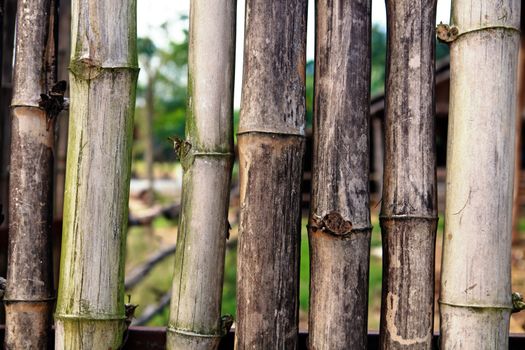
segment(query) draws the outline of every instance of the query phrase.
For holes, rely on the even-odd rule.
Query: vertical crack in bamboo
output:
[[[301,218],[301,176],[304,153],[305,95],[306,0],[286,0],[282,1],[248,0],[246,4],[243,90],[238,140],[240,172],[240,204],[241,208],[237,269],[237,302],[236,349],[294,349],[297,345],[300,224]]]
[[[71,6],[72,11],[71,30],[72,41],[70,71],[70,86],[71,98],[65,188],[61,266],[57,307],[55,316],[56,324],[55,349],[118,349],[121,345],[125,323],[124,300],[124,268],[131,158],[131,149],[136,86],[138,72],[136,42],[136,0],[102,0],[95,3],[89,0],[73,0]]]
[[[211,2],[204,0],[193,0],[190,7],[188,117],[186,123],[186,141],[176,140],[176,145],[184,169],[183,182],[182,209],[179,224],[169,323],[167,333],[167,349],[216,349],[222,336],[228,331],[221,317],[221,307],[226,239],[229,227],[228,220],[231,174],[233,159],[233,103],[236,0],[218,0]]]
[[[53,158],[53,128],[49,128],[49,118],[51,114],[41,106],[41,94],[46,94],[56,81],[56,70],[47,68],[55,66],[56,31],[54,24],[56,20],[56,2],[52,0],[39,0],[31,2],[18,2],[17,12],[16,47],[12,107],[11,146],[11,175],[9,193],[10,201],[7,288],[4,300],[6,307],[6,332],[5,347],[11,349],[46,348],[48,343],[48,334],[51,328],[51,315],[54,299],[51,253],[51,241]],[[31,335],[26,334],[28,328],[32,329]]]
[[[519,31],[521,2],[512,0],[488,1],[455,0],[452,4],[452,25],[458,28],[460,35],[450,46],[451,63],[450,104],[447,155],[447,192],[443,246],[440,306],[441,316],[441,349],[508,349],[509,323],[511,308],[511,249],[513,174],[518,53],[520,41]]]
[[[436,0],[401,1],[387,0],[388,27],[386,96],[384,185],[380,221],[382,230],[383,258],[383,279],[380,330],[380,349],[404,349],[411,347],[430,350],[432,346],[434,299],[435,242],[437,226],[437,202],[436,157],[434,115],[435,64],[434,60]]]
[[[311,208],[309,223],[310,267],[309,348],[317,349],[367,349],[367,331],[369,260],[371,231],[369,197],[369,133],[370,57],[371,23],[371,0],[350,1],[340,0],[332,1],[322,0],[317,2],[316,13],[316,53],[313,162]]]

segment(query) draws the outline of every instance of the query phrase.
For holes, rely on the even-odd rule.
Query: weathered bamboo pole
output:
[[[48,345],[48,333],[51,328],[51,313],[54,302],[50,231],[52,215],[53,148],[54,124],[58,111],[62,108],[61,95],[56,96],[53,87],[56,82],[56,33],[54,24],[56,19],[56,3],[52,0],[36,0],[31,2],[18,2],[16,32],[16,49],[13,84],[11,139],[11,153],[9,197],[9,233],[7,287],[4,299],[6,310],[6,329],[5,348],[10,349],[45,349]],[[27,329],[33,330],[29,335]],[[48,102],[53,101],[53,106]]]
[[[188,99],[189,115],[186,124],[186,140],[176,145],[184,169],[182,207],[175,259],[175,265],[167,340],[167,349],[216,349],[222,336],[227,332],[227,326],[221,318],[221,307],[225,248],[229,225],[227,219],[233,158],[233,104],[236,0],[223,0],[211,2],[204,0],[193,0],[190,7],[189,56],[189,95]]]
[[[124,288],[124,261],[128,206],[133,118],[138,67],[136,45],[136,0],[101,0],[95,3],[89,0],[73,0],[72,5],[72,39],[70,73],[70,85],[71,97],[64,207],[63,239],[59,288],[56,315],[56,349],[118,349],[121,344],[125,327]]]
[[[510,269],[511,228],[514,158],[514,133],[516,109],[516,75],[519,47],[520,1],[456,0],[452,4],[452,27],[438,25],[438,34],[450,42],[451,67],[450,100],[447,165],[447,190],[441,283],[441,349],[508,349],[509,319],[512,307]]]
[[[369,198],[369,127],[371,2],[367,0],[352,1],[338,0],[319,0],[316,4],[316,47],[314,135],[311,209],[309,221],[310,261],[310,287],[309,348],[314,349],[367,349],[367,340],[368,289],[371,228]]]
[[[305,92],[306,0],[287,0],[281,1],[247,0],[246,5],[243,91],[238,139],[240,172],[240,204],[241,208],[238,252],[236,349],[293,349],[297,346],[300,222],[301,217],[300,198],[301,173],[304,154]]]
[[[17,0],[4,0],[3,7],[2,44],[1,76],[0,97],[0,150],[0,203],[3,207],[4,222],[0,226],[8,226],[8,206],[9,198],[8,194],[9,176],[11,118],[10,113],[10,105],[12,97],[12,82],[13,64],[14,38]],[[2,253],[2,261],[6,261],[6,254],[7,246]],[[1,269],[1,276],[5,276],[5,270],[6,264]]]
[[[383,247],[383,279],[380,336],[380,349],[431,349],[433,327],[435,242],[437,225],[437,193],[434,114],[435,65],[434,60],[436,0],[387,0],[387,42],[385,144],[384,182],[380,219]]]

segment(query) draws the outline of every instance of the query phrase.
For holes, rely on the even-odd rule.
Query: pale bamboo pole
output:
[[[302,162],[304,157],[305,93],[306,0],[285,0],[281,1],[247,0],[246,4],[243,91],[238,139],[240,174],[240,218],[237,272],[237,304],[236,349],[294,349],[297,345],[298,323],[299,248],[300,239]]]
[[[229,226],[227,217],[229,204],[231,173],[233,158],[233,104],[236,0],[218,0],[211,2],[204,0],[193,0],[190,7],[189,56],[189,92],[188,101],[189,113],[186,125],[186,140],[177,142],[176,146],[184,170],[183,183],[182,208],[175,257],[175,265],[167,340],[167,349],[216,349],[222,337],[227,331],[232,322],[220,319],[225,249]]]
[[[509,319],[512,307],[511,298],[511,225],[514,160],[514,134],[516,110],[516,87],[519,41],[520,1],[509,0],[499,1],[487,1],[454,0],[452,4],[452,26],[438,25],[438,35],[450,42],[451,68],[447,169],[447,190],[441,283],[441,349],[508,349]]]
[[[51,328],[51,313],[54,302],[54,293],[52,269],[51,246],[53,159],[54,122],[61,108],[63,95],[53,95],[57,91],[52,88],[56,82],[56,4],[54,0],[37,0],[30,2],[18,2],[17,15],[12,107],[10,176],[9,197],[9,234],[7,287],[4,299],[6,310],[6,329],[5,348],[10,349],[45,349],[48,345],[48,335]]]
[[[371,229],[369,197],[369,129],[371,2],[367,0],[354,1],[338,0],[318,0],[316,4],[316,47],[314,136],[311,209],[309,221],[310,271],[309,345],[311,349],[367,349],[368,289]]]
[[[387,0],[387,30],[388,34],[385,115],[385,155],[382,204],[380,217],[383,247],[383,277],[380,334],[380,349],[431,349],[433,329],[435,244],[437,224],[437,194],[434,107],[435,65],[434,59],[436,0]]]
[[[124,283],[125,237],[126,237],[134,107],[138,69],[136,43],[136,0],[74,0],[71,5],[72,13],[72,39],[70,73],[70,86],[71,98],[65,187],[63,237],[59,289],[56,313],[56,349],[118,349],[122,342],[125,328]]]

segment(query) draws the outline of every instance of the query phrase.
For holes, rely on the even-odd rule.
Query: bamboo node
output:
[[[337,212],[331,212],[322,217],[315,215],[312,216],[311,223],[309,226],[313,231],[318,231],[318,230],[329,233],[336,236],[344,236],[352,232],[352,225],[351,221],[344,219],[342,215]]]
[[[523,296],[519,293],[517,292],[513,292],[512,295],[512,305],[513,305],[512,309],[512,313],[515,313],[525,310],[525,303],[523,300]]]
[[[445,43],[450,43],[455,40],[459,35],[459,30],[457,27],[448,25],[449,24],[444,24],[441,22],[437,25],[436,32],[438,40]]]
[[[69,69],[75,76],[85,80],[91,80],[96,78],[102,72],[102,68],[100,63],[90,58],[81,58],[77,59],[71,60]]]

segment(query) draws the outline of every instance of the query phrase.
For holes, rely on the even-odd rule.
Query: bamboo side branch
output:
[[[380,220],[382,231],[383,253],[383,279],[380,333],[380,349],[431,349],[433,330],[435,247],[437,223],[437,193],[434,109],[435,64],[434,59],[436,0],[401,1],[387,0],[387,24],[388,36],[387,55],[385,141],[384,184]]]
[[[367,349],[367,331],[369,260],[371,228],[369,198],[369,123],[371,4],[369,0],[351,1],[339,0],[333,1],[319,0],[316,9],[316,57],[314,138],[311,209],[309,223],[310,259],[310,288],[309,347],[313,349]]]
[[[9,192],[9,233],[7,288],[4,300],[6,308],[6,331],[5,346],[9,349],[45,349],[48,344],[48,334],[51,328],[51,313],[54,302],[50,231],[52,215],[53,145],[55,113],[42,104],[41,94],[47,94],[56,81],[55,60],[54,54],[56,37],[54,26],[56,5],[54,1],[46,0],[38,0],[30,2],[18,2],[17,12],[16,47],[13,85],[11,140],[11,174]],[[33,329],[29,335],[27,329]]]
[[[246,5],[243,89],[238,141],[240,172],[240,218],[237,272],[237,304],[236,349],[293,349],[297,347],[300,227],[301,213],[300,203],[302,166],[304,154],[305,92],[306,0],[286,0],[282,1],[248,0]]]
[[[188,100],[189,114],[186,124],[186,140],[177,144],[179,156],[184,167],[182,206],[175,258],[175,265],[167,340],[167,349],[216,349],[226,330],[221,318],[221,307],[226,239],[229,225],[227,219],[233,158],[233,101],[236,1],[228,0],[209,1],[196,0],[191,2],[190,13],[189,63],[189,96]]]
[[[511,226],[514,160],[514,134],[516,111],[516,85],[519,42],[520,1],[483,1],[455,0],[452,6],[453,32],[455,38],[450,45],[451,64],[450,105],[448,139],[446,205],[441,284],[441,349],[508,349],[508,342],[510,313],[512,309],[511,294]]]
[[[72,5],[72,41],[70,71],[70,85],[71,97],[64,207],[62,250],[59,289],[56,313],[56,349],[118,349],[121,344],[125,327],[124,282],[125,241],[127,224],[133,121],[137,74],[138,70],[136,43],[136,0],[103,0],[95,2],[88,0],[73,0]]]

